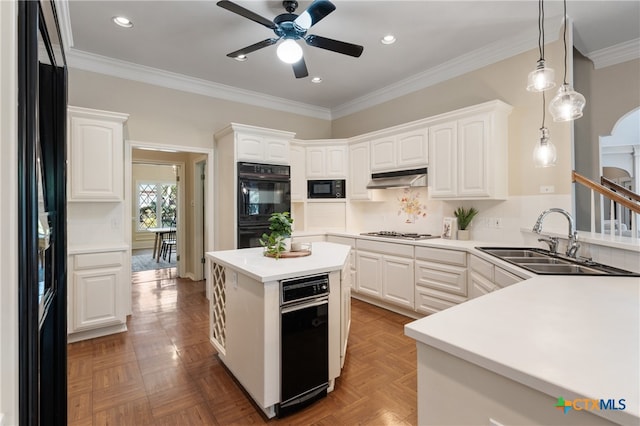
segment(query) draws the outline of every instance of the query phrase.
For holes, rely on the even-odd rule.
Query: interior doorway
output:
[[[177,215],[176,225],[178,244],[177,276],[198,281],[206,278],[206,270],[202,262],[205,251],[213,249],[213,149],[208,149],[126,140],[125,145],[125,210],[132,213],[131,218],[125,225],[128,241],[132,242],[129,256],[136,247],[133,239],[140,217],[134,206],[138,201],[134,192],[135,182],[133,171],[134,164],[176,165],[179,176],[177,180]]]

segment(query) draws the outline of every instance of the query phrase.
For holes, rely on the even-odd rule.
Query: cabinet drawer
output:
[[[494,280],[494,265],[491,263],[472,255],[470,260],[470,264],[472,271],[476,272],[489,280],[493,282]]]
[[[92,269],[119,266],[123,265],[123,252],[118,251],[112,252],[91,253],[75,255],[74,265],[73,270]]]
[[[421,259],[434,262],[439,262],[461,266],[466,266],[466,252],[462,251],[426,247],[415,247],[415,255],[416,259]]]
[[[361,239],[357,239],[356,245],[359,250],[364,250],[392,255],[408,257],[413,258],[414,253],[414,249],[413,245],[389,243],[377,241]]]
[[[451,295],[433,290],[419,287],[416,287],[415,294],[415,309],[418,313],[425,314],[430,314],[435,313],[456,305],[466,300],[466,298],[462,298],[460,297],[456,298]],[[453,298],[455,300],[446,300],[445,298]],[[438,296],[443,296],[444,298],[442,298]]]
[[[436,289],[461,296],[467,296],[467,288],[466,269],[451,265],[446,265],[416,260],[415,263],[415,277],[416,285]]]
[[[512,273],[498,267],[495,267],[494,278],[494,283],[501,288],[514,284],[523,280],[524,279]]]

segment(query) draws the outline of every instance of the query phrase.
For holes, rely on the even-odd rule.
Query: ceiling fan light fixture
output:
[[[299,61],[303,56],[303,52],[301,46],[292,39],[286,39],[278,46],[277,51],[277,55],[280,60],[288,64],[293,64]]]
[[[133,27],[133,23],[126,17],[122,16],[114,16],[111,20],[117,25],[124,28],[131,28]]]
[[[382,44],[388,45],[392,44],[396,42],[396,38],[395,36],[391,34],[388,34],[383,37],[380,40]]]

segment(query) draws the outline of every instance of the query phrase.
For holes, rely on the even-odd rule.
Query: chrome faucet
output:
[[[557,250],[559,242],[559,239],[556,237],[550,237],[548,238],[540,238],[539,237],[538,242],[544,242],[548,244],[550,253],[555,255],[556,253],[557,255]]]
[[[568,234],[569,241],[567,247],[566,255],[572,258],[576,258],[577,252],[580,246],[574,220],[572,216],[565,210],[560,208],[552,208],[542,212],[538,218],[533,228],[533,232],[540,234],[542,230],[542,222],[547,215],[551,213],[559,213],[563,215],[567,218],[569,225],[569,236]],[[545,241],[545,239],[540,239],[537,241]],[[551,249],[553,248],[551,243],[549,243]],[[557,239],[555,244],[557,247]]]

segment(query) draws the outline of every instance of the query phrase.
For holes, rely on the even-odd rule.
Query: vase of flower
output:
[[[264,247],[265,255],[269,255],[276,258],[279,258],[283,252],[287,252],[291,250],[291,240],[293,219],[291,217],[289,212],[276,213],[272,213],[269,219],[270,227],[269,225],[270,234],[264,234],[260,240],[260,244]]]

